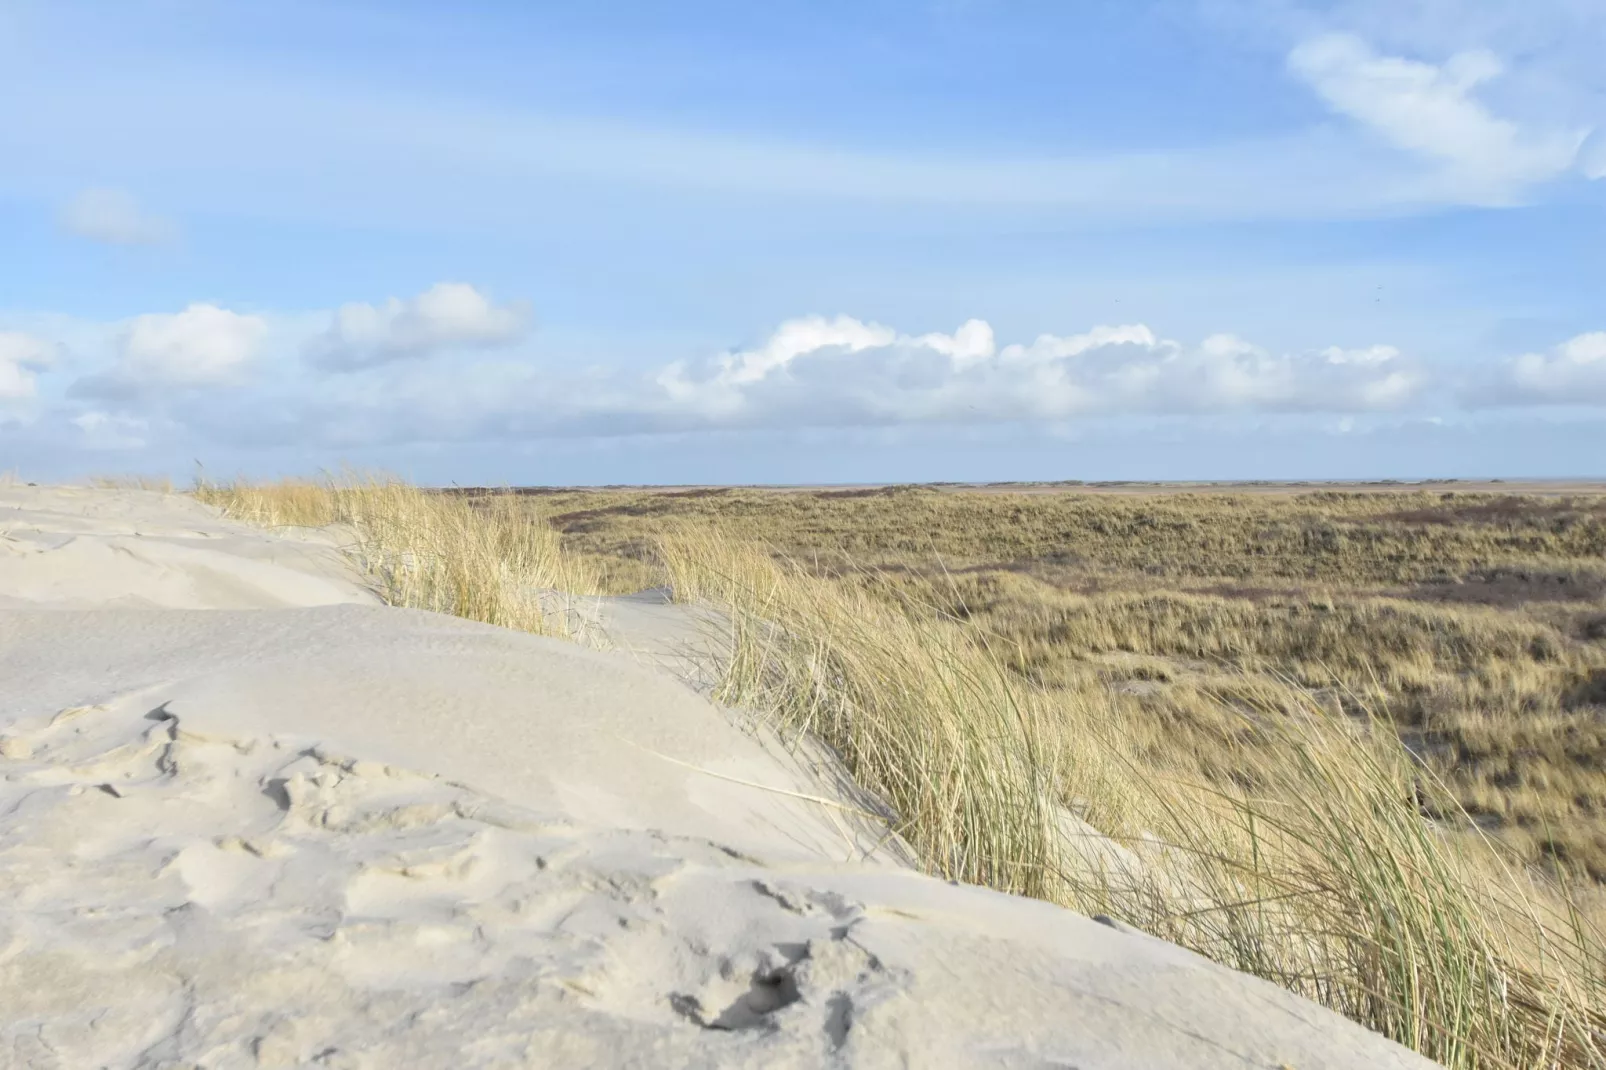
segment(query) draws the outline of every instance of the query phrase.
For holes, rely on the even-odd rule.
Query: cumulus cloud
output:
[[[662,410],[714,425],[896,424],[905,422],[1054,420],[1118,413],[1206,413],[1240,411],[1361,411],[1396,408],[1417,398],[1426,377],[1396,350],[1386,346],[1305,354],[1275,354],[1231,334],[1217,334],[1193,346],[1161,338],[1145,325],[1100,326],[1073,336],[1044,335],[1031,342],[998,346],[987,322],[971,319],[952,334],[903,335],[878,325],[842,317],[789,320],[759,347],[723,355],[698,367],[677,362],[656,376]]]
[[[109,369],[81,380],[72,389],[80,396],[124,396],[177,388],[215,387],[236,383],[257,354],[269,330],[263,317],[238,313],[210,304],[196,303],[176,314],[142,314],[128,323],[119,336],[115,361]]]
[[[0,330],[0,401],[25,399],[33,397],[36,391],[36,373],[49,366],[53,361],[56,347],[51,343],[28,333]]]
[[[424,357],[443,350],[458,348],[483,349],[518,341],[528,327],[528,309],[520,303],[496,305],[469,284],[442,282],[407,300],[392,298],[383,304],[351,303],[337,310],[327,331],[310,342],[305,350],[310,361],[329,370],[350,371],[404,359]]]
[[[1363,39],[1349,34],[1325,34],[1300,43],[1288,56],[1289,70],[1306,83],[1335,111],[1356,120],[1396,147],[1437,162],[1468,198],[1497,203],[1512,200],[1530,185],[1554,178],[1575,167],[1588,130],[1530,129],[1492,113],[1473,91],[1501,74],[1504,66],[1492,52],[1480,49],[1457,53],[1440,65],[1376,53]]]
[[[59,221],[65,229],[76,235],[90,240],[117,245],[157,245],[172,240],[177,231],[171,222],[145,212],[133,196],[124,191],[112,189],[89,189],[79,193],[62,208]]]
[[[1581,334],[1560,344],[1547,354],[1529,353],[1517,357],[1509,366],[1507,380],[1496,396],[1507,404],[1513,401],[1551,404],[1606,405],[1606,331]]]

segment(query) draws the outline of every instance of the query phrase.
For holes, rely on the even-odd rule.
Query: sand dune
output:
[[[909,870],[863,804],[663,671],[695,624],[651,596],[601,607],[620,648],[610,653],[377,603],[327,540],[283,537],[230,524],[188,499],[131,491],[0,488],[0,1069],[15,1067],[1003,1066],[1024,1067],[1419,1067],[1426,1061],[1313,1004],[1162,942],[1039,903],[937,881]]]
[[[337,604],[381,604],[351,575],[331,539],[310,531],[273,537],[220,520],[215,511],[188,497],[150,492],[16,486],[0,482],[0,607],[23,605],[220,609],[246,609]]]

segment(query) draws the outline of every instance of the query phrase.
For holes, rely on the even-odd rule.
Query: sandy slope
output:
[[[1410,1067],[1428,1064],[1320,1008],[1165,944],[1044,905],[929,879],[898,866],[866,817],[798,796],[832,794],[795,761],[642,660],[375,604],[329,545],[282,539],[224,522],[193,502],[148,493],[0,489],[0,1067],[332,1067],[677,1066]],[[686,624],[645,598],[608,611],[649,662]]]

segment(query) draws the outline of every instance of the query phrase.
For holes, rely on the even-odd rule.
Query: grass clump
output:
[[[572,632],[572,615],[563,610],[566,595],[594,590],[597,580],[584,565],[565,552],[555,530],[527,508],[503,497],[477,501],[429,493],[396,480],[356,476],[319,482],[295,480],[266,484],[203,484],[195,489],[196,496],[238,519],[265,526],[298,527],[339,526],[343,531],[343,549],[389,604],[434,611],[533,633],[566,636]]]
[[[785,726],[825,742],[840,757],[856,782],[890,806],[897,831],[933,874],[1021,894],[1048,898],[1058,863],[1058,749],[1046,731],[1050,723],[1022,699],[1000,668],[971,656],[962,639],[933,621],[910,618],[861,594],[831,589],[779,567],[764,553],[705,530],[675,532],[660,544],[669,579],[679,599],[715,604],[730,617],[735,642],[715,697],[732,706],[764,711]]]

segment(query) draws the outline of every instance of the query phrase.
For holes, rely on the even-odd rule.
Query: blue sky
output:
[[[1606,35],[1599,0],[1059,0],[500,3],[336,0],[0,0],[0,468],[42,480],[121,471],[270,475],[357,463],[432,482],[523,483],[1562,476],[1606,475]]]

